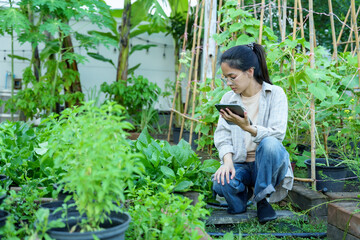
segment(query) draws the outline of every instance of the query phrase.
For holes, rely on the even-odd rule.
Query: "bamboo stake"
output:
[[[340,42],[336,44],[339,45],[351,43],[355,43],[354,39],[353,41]]]
[[[282,28],[281,13],[281,0],[278,0],[278,14],[279,28],[280,33],[282,33]],[[282,38],[282,35],[281,36]]]
[[[346,15],[344,22],[343,22],[341,30],[337,39],[337,45],[339,45],[340,40],[342,36],[343,31],[345,27],[347,20],[350,14],[351,8],[351,4]]]
[[[310,107],[311,119],[311,179],[316,179],[315,172],[315,160],[316,156],[315,141],[315,100],[313,94],[311,94],[311,103]],[[315,67],[314,48],[314,28],[313,7],[313,0],[309,0],[309,25],[310,35],[309,33],[310,41],[309,39],[310,45],[310,68],[314,68]],[[316,182],[315,180],[312,184],[313,189],[316,189]]]
[[[284,42],[286,37],[286,14],[287,0],[283,0],[283,4],[282,8],[283,6],[282,15],[283,15],[282,18],[282,30],[281,34],[282,42]],[[280,65],[280,73],[284,72],[283,71],[283,68],[285,61],[286,60],[282,59]]]
[[[200,52],[200,48],[198,47],[197,50],[196,54],[195,69],[195,73],[194,84],[192,100],[192,111],[191,118],[193,118],[195,113],[195,108],[197,89],[197,76],[199,61]],[[192,134],[194,126],[194,122],[192,120],[191,122],[189,140],[189,144],[193,143],[192,142]],[[198,46],[200,46],[201,34],[202,29],[200,27],[199,29],[198,39],[197,46]],[[202,9],[203,8],[204,10],[205,6],[205,1],[203,1]],[[212,3],[211,5],[211,10],[212,8]],[[211,14],[209,18],[211,19]],[[202,21],[202,17],[201,20],[199,21]],[[214,0],[210,1],[212,2]],[[205,81],[207,80],[205,79],[204,79]],[[203,18],[203,15],[202,16]],[[205,74],[206,76],[206,73]]]
[[[182,63],[181,65],[181,61],[179,61],[178,73],[175,80],[176,80],[175,90],[174,92],[174,96],[172,104],[172,109],[174,109],[175,108],[176,96],[178,90],[179,84],[180,81],[178,80],[180,76],[181,69]],[[188,4],[188,10],[187,14],[185,27],[183,44],[182,48],[182,52],[185,52],[185,48],[187,40],[187,31],[189,19],[189,16],[191,8],[190,1]],[[172,125],[173,117],[173,112],[172,110],[170,114],[169,126],[168,137],[167,139],[168,143],[170,141],[170,137]],[[195,13],[196,15],[197,13],[197,9]],[[183,58],[183,56],[180,57]]]
[[[282,15],[283,13],[282,22],[283,26],[282,27],[282,42],[285,41],[286,35],[286,27],[287,11],[286,13],[287,5],[287,0],[283,0],[283,4],[282,8],[283,6]]]
[[[347,43],[345,46],[344,50],[344,54],[346,52],[348,47],[349,43],[353,42],[352,39],[353,27],[351,22],[351,28]]]
[[[295,182],[296,181],[305,182],[314,182],[315,180],[314,179],[304,178],[300,178],[294,177]]]
[[[253,3],[254,7],[253,5],[254,11],[254,16],[256,20],[257,18],[257,13],[256,4],[256,0],[253,0]]]
[[[283,36],[283,21],[281,15],[281,0],[278,0],[278,13],[279,25],[279,29],[281,36],[281,41],[283,42],[285,40],[285,36]],[[283,68],[284,60],[281,60],[280,67],[280,73],[284,72],[283,71]]]
[[[187,112],[188,107],[189,103],[190,91],[192,79],[193,69],[194,56],[195,48],[195,41],[193,41],[192,50],[192,55],[189,73],[188,80],[187,91],[185,104],[184,109],[184,114],[188,113]],[[203,0],[200,19],[198,27],[198,39],[199,39],[201,38],[202,25],[204,14],[204,4],[205,0]],[[180,132],[179,137],[179,141],[181,140],[184,127],[185,119],[184,117],[182,120]],[[200,44],[198,40],[196,59],[198,59],[199,52],[199,48]],[[197,68],[198,62],[199,61],[195,62],[195,77],[197,73]],[[197,36],[196,34],[196,30],[195,28],[194,34],[194,38],[195,40]],[[192,143],[190,142],[189,142],[190,144]]]
[[[304,28],[303,20],[303,16],[302,7],[301,0],[298,0],[299,8],[298,6],[299,10],[300,25],[301,33],[301,38],[305,39]],[[303,53],[305,54],[306,52],[306,50],[304,46],[302,46]]]
[[[291,39],[295,40],[296,38],[297,22],[297,0],[295,0],[294,12],[294,16],[293,31],[293,38]],[[294,57],[293,57],[292,56],[291,65],[291,70],[289,71],[294,72],[295,70],[295,62]],[[292,54],[293,56],[295,55],[295,49],[292,50]]]
[[[358,69],[359,84],[359,88],[360,86],[360,54],[359,39],[358,35],[357,20],[357,15],[355,13],[355,1],[353,0],[351,0],[351,10],[353,26],[355,38],[356,44],[356,49],[358,64]]]
[[[352,37],[353,29],[354,29],[352,25],[353,25],[353,23],[351,20],[351,28],[350,33],[348,38],[348,42],[347,40],[346,45],[344,49],[344,53],[346,52],[348,47],[348,43],[352,43],[353,41],[352,42]],[[357,19],[360,9],[360,5],[359,8],[358,8],[356,13],[356,17]],[[349,10],[351,11],[351,5]]]
[[[189,120],[204,124],[206,123],[204,122],[194,118],[192,118],[187,115],[180,112],[175,109],[172,109],[170,110],[177,114],[183,117],[184,118],[188,119]]]
[[[216,62],[218,51],[218,44],[216,44],[215,50],[215,54],[213,58],[212,59],[212,67],[214,71],[212,73],[211,88],[213,91],[215,87],[215,83],[216,69]],[[220,30],[220,28],[221,14],[219,13],[222,7],[223,0],[220,0],[218,10],[218,14],[217,23],[218,21],[217,28],[217,35],[219,34]]]
[[[262,0],[261,5],[261,9],[260,22],[260,26],[259,39],[258,41],[261,46],[262,39],[263,27],[264,9],[265,11],[265,0]]]
[[[270,27],[273,32],[273,25],[272,10],[272,0],[270,0],[269,3],[269,14],[270,20],[269,18],[270,22]]]
[[[353,35],[351,35],[350,48],[350,52],[353,57],[354,55],[354,51],[355,53],[353,41],[354,40],[353,37]],[[355,29],[354,25],[352,22],[351,27],[353,29]],[[355,36],[355,33],[354,34]]]
[[[333,60],[337,61],[337,49],[336,40],[335,29],[333,13],[332,4],[332,0],[328,0],[329,10],[331,26],[332,35],[333,45],[334,50],[333,51],[333,57],[332,55]]]

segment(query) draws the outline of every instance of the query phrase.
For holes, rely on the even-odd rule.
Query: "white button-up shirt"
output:
[[[257,123],[253,125],[257,128],[257,135],[252,137],[252,141],[259,144],[263,138],[270,136],[277,138],[282,143],[286,133],[288,114],[288,107],[287,98],[282,88],[264,82],[262,86]],[[232,158],[234,163],[238,163],[245,162],[247,154],[244,138],[244,131],[238,125],[230,125],[220,116],[218,122],[217,128],[214,134],[214,143],[219,152],[219,156],[222,164],[224,155],[228,153],[234,154]],[[286,159],[289,163],[289,167],[284,180],[276,187],[276,191],[271,196],[269,201],[274,202],[282,200],[287,194],[287,190],[292,190],[294,176],[291,168],[290,159]],[[237,104],[244,107],[240,95],[233,92],[234,91],[228,91],[219,102],[223,104]]]

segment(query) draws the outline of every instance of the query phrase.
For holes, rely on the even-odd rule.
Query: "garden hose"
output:
[[[312,233],[248,233],[240,233],[242,237],[255,236],[255,235],[270,236],[274,236],[279,238],[284,237],[291,237],[310,238],[324,238],[328,235],[327,234],[326,232],[316,232]],[[214,232],[207,232],[210,236],[214,236],[218,237],[225,236],[226,233]],[[233,233],[234,236],[239,236],[239,233]]]

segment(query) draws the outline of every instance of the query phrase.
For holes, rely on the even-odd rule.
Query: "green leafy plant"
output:
[[[343,128],[333,135],[329,137],[330,141],[336,145],[337,153],[348,167],[355,175],[355,176],[360,177],[360,142],[358,134],[360,130],[360,123],[359,121],[360,107],[355,105],[353,110],[348,109],[344,111],[347,117],[344,117]],[[355,99],[352,99],[352,103],[355,104]]]
[[[146,155],[142,160],[142,162],[145,167],[145,176],[148,176],[152,181],[160,183],[164,180],[168,183],[172,183],[174,187],[173,190],[179,192],[192,190],[193,191],[198,191],[206,195],[211,195],[211,181],[209,181],[211,175],[216,171],[220,164],[219,162],[213,159],[206,160],[202,162],[196,154],[191,148],[190,144],[183,140],[180,141],[178,145],[171,145],[166,141],[154,140],[149,134],[146,129],[144,129],[137,140],[133,144],[134,150]],[[144,177],[137,182],[137,188],[141,188],[145,182]]]
[[[31,229],[36,219],[35,214],[38,208],[38,201],[43,197],[48,196],[49,192],[48,188],[38,188],[42,186],[41,180],[37,179],[32,180],[28,180],[26,184],[22,185],[19,191],[12,190],[8,191],[8,196],[3,202],[2,206],[5,210],[9,212],[16,223],[17,227],[21,227],[25,228],[30,226]]]
[[[315,97],[316,151],[318,157],[323,157],[327,159],[334,151],[328,144],[329,136],[333,135],[343,127],[344,115],[344,109],[348,109],[355,85],[353,77],[348,73],[356,70],[351,64],[351,58],[345,54],[342,59],[336,63],[331,61],[331,57],[327,50],[320,46],[315,48],[315,69],[309,68],[309,56],[302,53],[300,46],[306,48],[310,45],[303,39],[291,40],[287,40],[277,45],[271,45],[269,48],[268,63],[270,72],[274,83],[279,85],[287,91],[289,111],[288,130],[284,142],[288,150],[291,154],[292,161],[299,163],[305,159],[298,151],[298,147],[302,145],[310,145],[310,125],[309,108],[312,94]],[[283,72],[280,71],[280,61],[283,61]]]
[[[83,100],[84,96],[81,90],[81,86],[77,64],[86,62],[86,57],[79,54],[75,53],[71,38],[74,37],[77,41],[79,47],[83,47],[87,51],[96,47],[100,42],[107,46],[113,42],[108,41],[100,36],[94,36],[82,34],[75,30],[69,23],[70,19],[76,22],[86,19],[100,28],[108,27],[113,23],[109,14],[109,7],[102,1],[80,0],[72,0],[59,2],[51,1],[33,1],[23,0],[17,2],[18,7],[13,7],[0,9],[0,33],[7,32],[11,32],[15,31],[17,34],[17,41],[21,44],[29,44],[32,49],[32,54],[31,58],[26,58],[12,54],[9,56],[13,59],[21,59],[26,61],[27,66],[24,70],[23,75],[23,89],[6,102],[6,108],[12,112],[20,110],[23,112],[26,118],[31,118],[48,115],[56,110],[56,106],[64,103],[69,106],[76,104]],[[40,53],[39,50],[39,45],[44,46]],[[10,5],[15,1],[9,0]],[[35,20],[34,16],[38,16]]]
[[[72,193],[77,208],[81,215],[85,213],[87,217],[87,221],[81,224],[82,231],[98,230],[100,223],[107,219],[107,214],[118,209],[119,204],[125,201],[124,190],[133,185],[133,177],[141,175],[143,167],[140,162],[141,154],[131,153],[126,131],[133,127],[129,122],[124,121],[124,108],[112,102],[108,102],[100,107],[94,107],[91,102],[83,104],[84,106],[64,110],[61,116],[56,121],[53,126],[53,132],[48,141],[48,150],[44,157],[43,161],[49,161],[49,158],[53,159],[54,168],[63,170],[59,177],[59,182],[65,191]]]
[[[225,29],[219,34],[215,34],[213,37],[218,44],[224,46],[220,49],[225,50],[234,46],[239,45],[247,44],[252,42],[256,42],[259,38],[260,21],[254,18],[252,14],[242,9],[236,7],[238,3],[237,1],[227,1],[224,5],[220,11],[223,17],[220,26]],[[274,43],[277,39],[277,37],[268,26],[263,26],[263,38],[262,43],[267,44]]]
[[[156,121],[156,116],[149,110],[157,100],[160,94],[161,94],[161,90],[156,83],[149,82],[149,80],[141,75],[137,77],[133,76],[127,80],[127,83],[123,82],[114,82],[111,84],[107,84],[105,81],[101,86],[101,91],[104,92],[110,101],[115,101],[122,105],[126,108],[127,112],[133,121],[134,125],[136,126],[137,130],[142,130],[144,126],[150,125]],[[148,111],[144,117],[143,111]]]
[[[11,122],[7,121],[0,124],[0,171],[7,176],[17,185],[27,184],[27,181],[33,179],[42,179],[44,186],[50,181],[45,180],[49,176],[46,167],[42,166],[39,159],[42,153],[38,151],[40,147],[39,134],[39,130],[24,122]]]
[[[132,217],[127,237],[133,239],[189,239],[200,239],[205,233],[205,224],[203,221],[210,212],[203,207],[207,204],[203,201],[203,196],[200,195],[198,203],[194,206],[191,205],[191,200],[172,194],[173,188],[172,184],[158,183],[154,182],[148,178],[147,187],[137,190],[131,201],[131,205],[129,207],[129,212]],[[160,185],[163,191],[159,192],[153,190],[153,187],[148,187],[148,185]]]
[[[195,132],[200,132],[201,135],[197,142],[198,144],[198,149],[202,149],[207,148],[209,154],[214,150],[216,150],[214,146],[214,133],[219,116],[219,113],[215,107],[215,104],[219,103],[222,97],[226,92],[230,90],[229,88],[222,88],[220,79],[215,79],[215,84],[216,88],[212,91],[209,85],[210,85],[210,79],[206,79],[208,80],[202,83],[201,82],[199,89],[200,92],[199,97],[199,105],[196,107],[194,116],[201,121],[201,123],[197,123],[195,128]]]

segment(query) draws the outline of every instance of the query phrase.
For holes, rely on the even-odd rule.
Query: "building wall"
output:
[[[135,71],[135,75],[142,75],[152,82],[156,83],[164,92],[166,79],[174,83],[175,77],[174,46],[172,36],[167,36],[163,33],[149,35],[143,34],[131,39],[129,43],[133,45],[142,44],[156,44],[158,47],[153,47],[148,50],[135,51],[129,58],[129,68],[141,63],[140,67]],[[116,80],[116,70],[111,64],[99,61],[88,56],[88,62],[78,65],[83,92],[88,100],[93,95],[94,91],[100,94],[100,103],[105,99],[105,95],[100,92],[100,85],[104,82],[110,83]],[[9,35],[0,36],[0,92],[11,88],[10,82],[11,62],[11,58],[7,56],[11,50],[11,39]],[[107,58],[111,58],[116,67],[119,52],[116,48],[100,45],[92,52],[97,52]],[[24,57],[31,58],[31,49],[30,44],[21,45],[15,41],[14,45],[15,51],[14,55],[19,55]],[[73,26],[74,30],[84,33],[90,30],[100,30],[88,21],[81,21]],[[28,66],[28,61],[15,60],[14,73],[16,78],[22,78],[23,69]],[[171,106],[172,97],[167,97],[167,99],[161,97],[155,107],[160,110],[169,110]],[[75,47],[75,52],[86,55],[85,49]],[[75,41],[72,45],[77,46]],[[43,48],[40,45],[40,50]]]

